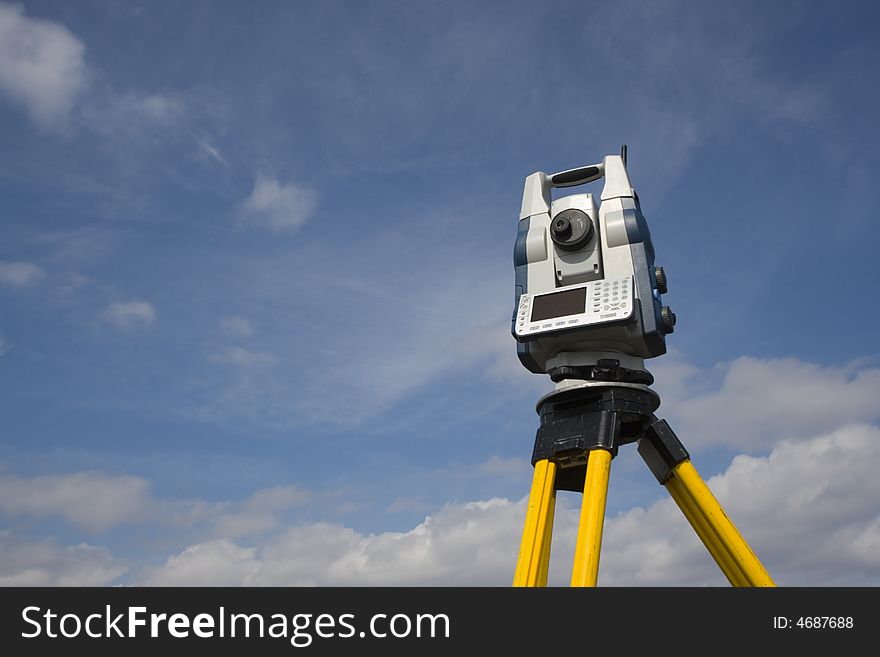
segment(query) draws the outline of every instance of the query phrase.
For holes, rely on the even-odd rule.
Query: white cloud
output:
[[[255,548],[241,548],[228,540],[222,539],[188,547],[179,554],[168,558],[164,566],[153,573],[148,585],[159,586],[243,586],[252,585],[259,570],[259,564],[254,560]]]
[[[115,302],[108,305],[101,314],[104,320],[120,330],[130,330],[136,328],[146,328],[154,323],[156,316],[155,308],[148,302],[140,300],[135,300],[124,302]]]
[[[0,284],[6,285],[15,288],[23,288],[34,284],[45,277],[45,271],[35,264],[27,262],[14,262],[0,261]]]
[[[85,86],[87,75],[82,42],[63,26],[53,21],[26,17],[20,5],[0,5],[0,91],[26,108],[35,123],[43,129],[56,129],[64,126],[78,96]]]
[[[252,192],[242,205],[242,216],[245,223],[265,226],[274,231],[293,230],[298,228],[309,219],[316,207],[317,199],[315,192],[307,187],[290,182],[284,184],[274,177],[260,172],[256,178]]]
[[[825,366],[792,358],[768,359],[742,357],[707,370],[697,368],[674,358],[660,361],[652,368],[657,380],[655,387],[664,399],[659,413],[668,418],[683,441],[690,446],[722,444],[741,450],[768,449],[784,438],[813,436],[827,432],[846,423],[873,422],[880,418],[880,369],[857,364]]]
[[[59,517],[77,527],[90,532],[101,532],[122,524],[152,524],[200,531],[210,536],[234,538],[263,532],[278,527],[279,514],[304,504],[311,498],[308,492],[294,486],[281,485],[259,490],[242,501],[211,503],[196,499],[162,500],[151,495],[149,483],[142,478],[133,476],[114,476],[99,472],[80,472],[69,474],[30,477],[0,476],[0,513],[11,517],[42,518]]]
[[[1,531],[0,536],[0,586],[107,586],[124,573],[128,568],[111,555],[106,549],[85,544],[63,547],[51,542],[26,540],[17,537],[8,531]]]
[[[230,585],[430,585],[508,583],[512,575],[511,555],[516,552],[523,505],[501,499],[448,506],[409,532],[365,535],[340,525],[320,523],[287,530],[260,548],[245,548],[224,540],[195,545],[168,559],[164,565],[145,574],[146,584],[202,585],[214,582]]]
[[[151,504],[148,493],[149,484],[141,478],[129,476],[111,476],[97,472],[83,472],[69,475],[56,475],[25,478],[14,476],[0,477],[0,511],[11,516],[25,515],[33,517],[62,516],[74,525],[90,531],[102,531],[121,522],[134,522],[144,518]]]
[[[229,337],[236,338],[246,338],[251,336],[254,330],[253,323],[248,319],[239,315],[235,315],[222,318],[220,324],[220,329],[223,334]]]
[[[340,525],[321,523],[292,528],[257,545],[241,546],[225,539],[194,545],[168,559],[163,566],[143,573],[146,584],[182,585],[219,583],[242,585],[510,585],[525,514],[525,501],[494,500],[448,505],[409,531],[364,534]],[[779,585],[880,585],[880,518],[875,500],[880,499],[880,429],[854,425],[808,441],[781,443],[766,457],[737,456],[726,472],[710,479],[708,484]],[[599,585],[726,585],[726,581],[671,499],[663,499],[647,509],[635,508],[606,521]],[[556,515],[550,583],[567,586],[579,511],[562,501]]]

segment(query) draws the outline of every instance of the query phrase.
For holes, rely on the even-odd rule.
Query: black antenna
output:
[[[627,146],[628,145],[624,144],[621,147],[621,158],[625,167],[627,166]]]

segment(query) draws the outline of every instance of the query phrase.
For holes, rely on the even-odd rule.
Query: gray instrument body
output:
[[[674,317],[660,300],[665,280],[658,285],[650,233],[621,156],[608,155],[601,163],[550,175],[537,171],[526,178],[514,255],[516,299],[512,327],[520,362],[533,373],[545,373],[554,365],[576,362],[578,356],[604,357],[610,354],[631,357],[625,366],[637,366],[642,360],[666,353],[665,334],[673,331]],[[551,188],[581,185],[605,177],[605,183],[598,206],[592,194],[575,194],[551,200]],[[566,243],[558,228],[564,227],[570,242],[581,235],[581,243]]]

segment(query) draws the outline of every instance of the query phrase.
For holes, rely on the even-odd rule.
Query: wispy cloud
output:
[[[226,420],[240,415],[270,426],[288,426],[317,419],[354,426],[389,409],[403,398],[446,376],[466,371],[475,373],[494,366],[496,359],[516,360],[514,342],[509,333],[510,293],[506,267],[497,267],[470,243],[461,244],[457,232],[448,232],[448,219],[419,215],[409,217],[414,230],[421,230],[430,248],[410,249],[405,232],[383,230],[364,235],[355,248],[311,248],[262,261],[234,274],[229,290],[246,290],[255,314],[271,313],[273,326],[295,327],[299,339],[292,343],[285,332],[266,336],[267,349],[283,364],[269,376],[243,381],[219,380],[215,398],[209,401],[207,413]],[[518,364],[506,380],[532,380]],[[294,258],[300,275],[288,275]],[[472,215],[459,213],[460,221],[465,225]],[[329,256],[335,264],[329,271],[324,265]],[[344,415],[335,411],[340,406],[348,409]]]
[[[170,122],[181,118],[185,112],[185,104],[180,98],[160,93],[152,93],[141,96],[127,96],[124,100],[123,105],[128,110],[151,120],[159,122]]]
[[[72,272],[67,275],[66,279],[62,282],[58,288],[59,294],[64,298],[70,299],[78,292],[87,287],[92,281],[89,277],[78,272]]]
[[[188,107],[186,98],[179,94],[145,91],[129,91],[121,93],[113,89],[102,89],[91,95],[83,105],[81,115],[84,126],[107,137],[116,139],[125,138],[134,139],[146,137],[154,138],[158,134],[165,133],[184,124],[187,117]]]
[[[253,323],[248,319],[240,315],[231,315],[223,318],[220,323],[220,329],[223,334],[232,338],[246,338],[252,335],[254,330]]]
[[[102,313],[102,318],[117,329],[125,331],[137,328],[147,328],[153,324],[156,318],[156,311],[151,303],[140,300],[114,302],[109,304]]]
[[[446,479],[451,478],[463,479],[474,478],[482,479],[489,477],[497,480],[516,477],[523,481],[530,479],[531,466],[528,460],[523,458],[506,458],[494,455],[480,463],[463,465],[457,464],[451,467],[437,468],[430,475]]]
[[[288,231],[297,229],[310,218],[317,205],[317,195],[313,190],[304,185],[292,182],[282,182],[273,176],[261,172],[257,176],[251,193],[241,206],[241,217],[244,224],[266,227],[273,231]]]
[[[21,6],[0,4],[0,91],[25,108],[39,128],[56,130],[65,128],[74,104],[86,85],[87,73],[84,57],[85,48],[82,42],[65,27],[53,21],[25,16]]]
[[[431,505],[424,500],[412,497],[399,497],[392,501],[386,508],[386,512],[390,513],[413,512],[423,513],[431,509]]]
[[[198,141],[199,151],[213,160],[223,165],[224,167],[229,168],[230,165],[220,152],[219,149],[212,145],[204,138],[203,138]]]
[[[241,503],[223,506],[223,511],[219,513],[213,521],[212,535],[226,539],[261,533],[278,527],[278,513],[304,505],[312,497],[307,491],[291,486],[277,486],[258,491]]]
[[[20,288],[27,287],[36,283],[46,275],[44,270],[38,266],[32,263],[19,261],[15,262],[0,261],[0,284],[6,285],[13,288]]]
[[[224,348],[212,355],[211,360],[214,362],[245,367],[268,364],[275,361],[275,357],[271,353],[253,351],[237,346],[232,346]]]
[[[83,226],[74,228],[56,229],[37,229],[30,238],[35,246],[45,251],[57,268],[78,268],[91,265],[111,252],[117,233],[111,228],[92,226]]]

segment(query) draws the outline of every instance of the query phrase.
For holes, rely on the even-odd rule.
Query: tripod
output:
[[[654,382],[649,373],[612,368],[604,373],[617,380],[566,381],[567,385],[543,397],[537,406],[541,424],[537,434],[532,459],[534,471],[523,535],[513,585],[521,587],[546,586],[556,497],[557,490],[584,491],[571,583],[573,587],[596,587],[611,461],[622,444],[637,442],[639,453],[660,484],[664,485],[732,586],[776,586],[771,578],[692,465],[688,453],[665,420],[659,419],[653,414],[660,404],[659,396],[644,383]]]

